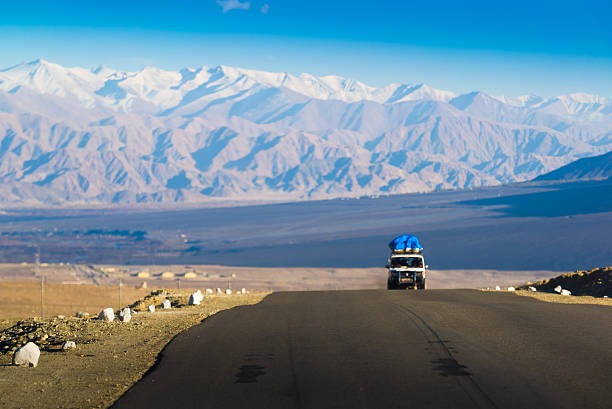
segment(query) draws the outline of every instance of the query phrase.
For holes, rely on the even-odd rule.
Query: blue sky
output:
[[[0,15],[0,68],[41,57],[63,65],[91,67],[105,65],[119,69],[133,70],[149,65],[170,69],[195,66],[224,64],[271,71],[306,72],[318,75],[337,74],[378,86],[393,82],[426,83],[435,87],[460,92],[480,90],[493,94],[518,95],[528,93],[551,96],[572,92],[590,92],[612,97],[612,2],[605,0],[568,1],[534,0],[393,1],[251,0],[171,0],[127,1],[107,0],[103,2],[66,0],[32,1],[3,5]]]

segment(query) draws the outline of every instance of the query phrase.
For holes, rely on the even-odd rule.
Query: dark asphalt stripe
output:
[[[290,326],[287,325],[288,352],[289,357],[289,361],[291,373],[291,377],[295,393],[295,401],[297,409],[302,409],[303,407],[302,399],[300,395],[300,389],[298,381],[297,373],[294,355],[294,351],[296,348],[296,343]],[[289,319],[287,323],[289,324]]]
[[[488,395],[483,390],[473,377],[471,373],[467,371],[465,366],[460,364],[455,358],[446,343],[434,329],[418,314],[411,309],[395,302],[391,301],[394,306],[401,311],[409,314],[410,318],[432,347],[439,359],[438,362],[432,362],[438,364],[443,376],[452,376],[469,397],[474,404],[474,408],[487,409],[498,409],[498,407]]]

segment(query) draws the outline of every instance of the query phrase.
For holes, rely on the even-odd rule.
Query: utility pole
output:
[[[44,319],[45,289],[45,278],[44,273],[41,273],[40,266],[40,246],[38,246],[36,256],[36,275],[40,275],[41,281],[41,319]]]
[[[122,304],[121,300],[122,292],[122,280],[120,277],[119,282],[119,302],[118,311],[122,310],[121,309]]]

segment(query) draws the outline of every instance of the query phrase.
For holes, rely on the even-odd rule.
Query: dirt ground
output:
[[[153,313],[143,311],[133,316],[131,323],[107,322],[96,319],[70,318],[39,320],[33,319],[19,322],[4,320],[1,338],[8,338],[5,334],[39,326],[40,330],[56,342],[43,346],[38,367],[19,367],[11,365],[12,353],[0,353],[0,408],[105,408],[109,406],[143,375],[154,363],[161,350],[174,336],[220,310],[258,302],[265,297],[265,293],[241,295],[216,295],[206,297],[200,306],[185,306],[168,310],[158,310]],[[186,305],[188,292],[167,294],[174,304]],[[76,340],[77,348],[63,352],[57,340]],[[142,306],[161,303],[161,296],[146,301]]]
[[[557,287],[571,291],[572,295],[582,296],[603,297],[612,297],[612,266],[599,267],[589,270],[580,270],[563,274],[559,276],[542,280],[536,282],[523,285],[519,289],[527,290],[530,285],[540,291],[554,293]]]
[[[568,304],[591,304],[612,306],[612,299],[608,298],[585,296],[564,296],[559,294],[525,291],[526,290],[515,291],[515,295],[530,297],[543,301],[548,302]]]
[[[572,304],[590,304],[607,305],[612,306],[612,272],[612,267],[609,266],[605,267],[599,267],[589,270],[580,270],[564,274],[554,277],[527,283],[518,287],[516,294],[536,298],[543,301],[550,302]],[[556,290],[560,287],[571,292],[571,296],[560,295]],[[529,291],[530,288],[535,291]]]

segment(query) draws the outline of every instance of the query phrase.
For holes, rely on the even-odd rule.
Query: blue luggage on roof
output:
[[[393,251],[402,251],[413,250],[422,251],[423,249],[417,237],[413,235],[408,234],[404,234],[397,237],[392,240],[389,244],[389,248]]]

